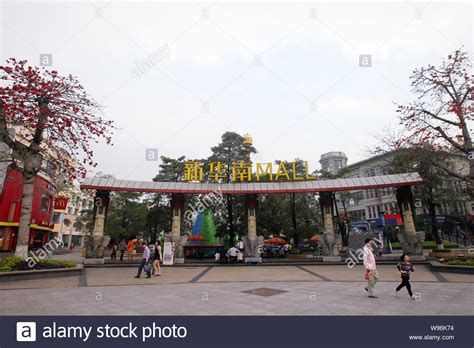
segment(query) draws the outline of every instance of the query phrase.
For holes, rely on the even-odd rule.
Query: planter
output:
[[[74,268],[62,268],[54,269],[34,270],[18,271],[4,272],[0,273],[0,282],[20,280],[43,279],[70,276],[78,276],[82,273],[83,269],[83,265],[79,264]]]
[[[450,251],[443,252],[437,251],[432,251],[427,254],[431,257],[442,258],[456,258],[457,256],[457,254]]]
[[[436,271],[441,272],[461,273],[466,274],[474,274],[474,266],[456,265],[454,265],[444,264],[437,261],[431,261],[430,263],[429,261],[430,267],[430,268]]]

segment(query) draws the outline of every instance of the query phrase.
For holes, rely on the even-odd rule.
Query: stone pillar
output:
[[[412,209],[413,207],[413,196],[412,192],[411,187],[403,186],[405,187],[398,187],[396,190],[396,196],[405,230],[405,234],[410,235],[416,235],[416,229],[414,221],[414,213]]]
[[[257,202],[257,196],[255,195],[248,195],[245,200],[245,204],[247,212],[248,228],[248,236],[251,237],[256,237],[257,235],[257,222],[256,218]]]
[[[181,238],[181,227],[182,217],[184,213],[184,197],[180,194],[172,194],[171,203],[170,201],[172,215],[171,222],[171,232],[170,234],[171,240],[175,245],[175,263],[184,263],[184,250],[183,245],[187,242],[185,237]]]
[[[110,198],[110,192],[98,190],[94,200],[93,216],[94,226],[91,235],[84,236],[84,247],[85,251],[84,254],[86,258],[84,261],[85,264],[104,263],[104,252],[110,240],[110,236],[104,236],[104,229]]]
[[[340,234],[335,234],[334,227],[333,219],[334,213],[334,205],[333,192],[321,192],[319,195],[320,206],[322,214],[324,231],[323,246],[323,262],[336,262],[341,261],[340,250],[342,242],[342,238]]]
[[[247,236],[242,236],[242,240],[244,247],[245,262],[256,263],[262,263],[261,253],[261,249],[263,245],[263,236],[257,236],[257,221],[256,216],[258,204],[258,200],[257,195],[247,195],[245,199],[245,206],[247,211],[247,215],[248,227]]]
[[[423,255],[423,249],[422,245],[425,239],[425,232],[417,232],[414,221],[414,212],[413,195],[411,187],[405,186],[396,188],[396,195],[397,201],[404,226],[404,230],[398,232],[397,236],[402,246],[405,253],[412,255],[414,254]]]
[[[172,241],[176,243],[179,241],[181,232],[181,222],[182,216],[184,209],[184,200],[182,195],[176,194],[172,194],[171,205],[172,214],[171,225],[171,237]]]
[[[322,214],[324,231],[329,231],[334,234],[334,225],[333,220],[334,212],[333,214],[334,208],[333,193],[331,192],[321,192],[320,195],[320,205]]]

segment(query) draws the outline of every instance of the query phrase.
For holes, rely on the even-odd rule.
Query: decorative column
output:
[[[334,213],[334,198],[333,192],[320,192],[319,199],[323,222],[324,231],[323,246],[323,261],[336,262],[341,260],[340,254],[340,250],[342,242],[342,238],[340,234],[335,235],[333,219]]]
[[[333,192],[320,192],[320,205],[322,214],[324,231],[330,231],[334,235],[334,225],[333,221],[334,211],[334,207]]]
[[[184,197],[180,194],[172,194],[171,203],[170,201],[172,215],[171,222],[171,234],[170,232],[171,241],[174,243],[175,247],[174,263],[184,263],[184,249],[183,247],[186,243],[188,237],[181,237],[181,225],[182,217],[184,213]]]
[[[110,200],[110,191],[103,191],[97,190],[94,200],[93,216],[94,224],[93,230],[92,232],[93,236],[103,236],[106,216]]]
[[[93,264],[104,263],[104,252],[110,240],[110,236],[104,236],[104,229],[110,198],[110,192],[108,191],[97,190],[94,201],[93,216],[94,225],[91,235],[84,235],[84,251],[85,257],[84,264]]]
[[[263,236],[257,236],[257,219],[256,217],[258,204],[258,200],[257,195],[247,195],[245,199],[245,205],[247,213],[247,217],[248,227],[247,236],[242,236],[242,241],[244,245],[245,262],[254,263],[262,263],[261,253],[261,249],[263,245]]]
[[[258,201],[256,195],[248,195],[245,200],[245,204],[247,212],[248,228],[248,236],[251,237],[256,237],[257,235],[257,226],[256,213]]]
[[[414,213],[413,194],[410,185],[396,188],[396,197],[400,212],[403,221],[404,227],[403,231],[398,232],[397,236],[403,248],[404,252],[411,255],[416,254],[423,255],[423,250],[422,245],[425,239],[425,232],[417,232],[414,221]]]
[[[181,230],[181,222],[182,216],[184,209],[184,200],[182,195],[176,194],[172,194],[171,205],[172,216],[171,223],[171,238],[173,242],[178,243],[180,238]]]
[[[416,229],[414,221],[413,202],[413,195],[411,187],[403,186],[405,187],[398,187],[396,190],[396,197],[402,219],[404,226],[406,236],[407,235],[416,235]]]

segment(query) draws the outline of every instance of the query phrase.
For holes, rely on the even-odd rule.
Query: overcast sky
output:
[[[117,127],[113,140],[114,146],[99,145],[94,149],[99,170],[129,180],[149,180],[157,173],[159,162],[145,161],[145,149],[157,148],[160,156],[197,158],[206,157],[225,131],[252,134],[258,153],[253,160],[261,162],[299,158],[310,161],[310,170],[318,169],[320,154],[330,151],[344,151],[352,164],[367,157],[367,148],[375,143],[373,136],[385,127],[398,125],[393,101],[406,102],[412,98],[408,77],[414,68],[439,63],[443,57],[462,46],[472,55],[473,9],[471,3],[415,2],[381,3],[260,3],[64,2],[33,2],[3,1],[1,9],[1,61],[12,56],[39,66],[41,54],[52,54],[52,68],[62,73],[76,75],[93,97],[105,106],[105,117],[114,120]],[[360,54],[371,54],[372,67],[359,67]]]

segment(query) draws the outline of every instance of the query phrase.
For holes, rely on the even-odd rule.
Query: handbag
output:
[[[146,273],[150,273],[152,269],[152,266],[147,262],[144,266],[144,272]]]

